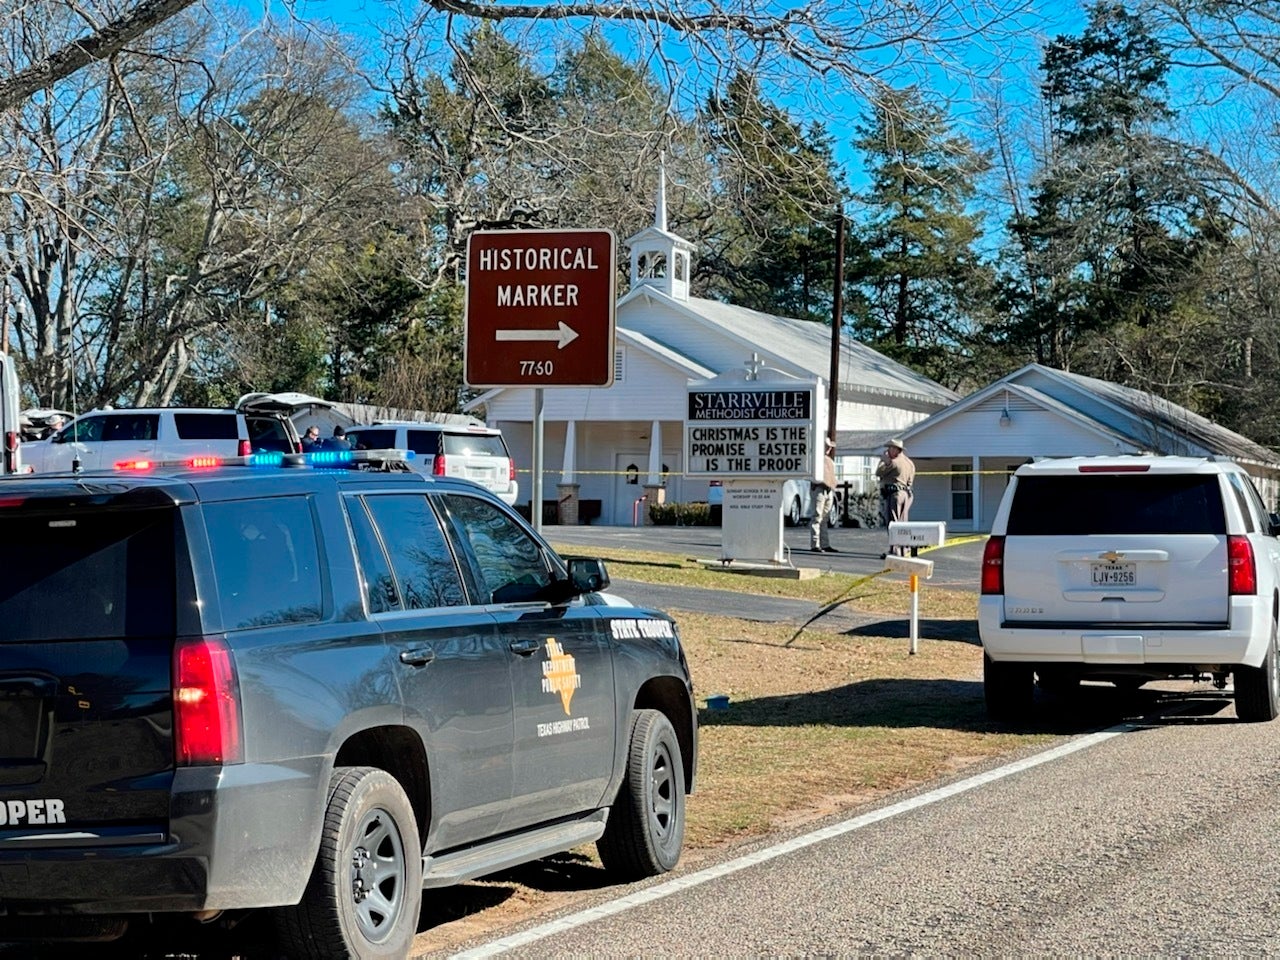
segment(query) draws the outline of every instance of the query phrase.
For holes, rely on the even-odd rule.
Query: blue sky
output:
[[[1034,101],[1042,40],[1063,33],[1077,33],[1086,21],[1077,0],[1008,0],[1008,5],[1026,1],[1027,9],[999,26],[955,44],[931,62],[916,54],[911,64],[886,75],[895,83],[916,82],[951,103],[954,117],[961,123],[978,116],[985,101],[998,90],[1005,101],[1024,104]],[[845,148],[863,111],[865,100],[845,85],[793,70],[785,76],[780,68],[769,72],[778,79],[774,87],[765,91],[800,121],[820,120],[836,138],[840,159],[847,161],[851,152]],[[330,24],[376,48],[378,29],[395,21],[396,11],[421,9],[414,0],[405,0],[404,4],[384,3],[379,0],[293,0],[292,9],[305,21]],[[228,0],[255,17],[267,9],[284,10],[280,0]],[[690,72],[683,108],[705,93],[707,78]],[[619,28],[605,33],[623,52],[640,50],[632,38]],[[688,65],[689,53],[677,41],[667,40],[666,49],[676,61],[683,57]],[[921,10],[944,6],[949,0],[926,0]],[[565,33],[582,25],[583,20],[557,28]],[[977,7],[989,0],[968,0]]]

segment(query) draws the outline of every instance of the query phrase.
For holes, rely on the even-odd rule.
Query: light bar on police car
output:
[[[159,468],[207,469],[228,466],[242,466],[268,468],[312,466],[317,467],[345,467],[363,464],[377,464],[407,462],[415,458],[415,451],[398,449],[379,449],[375,450],[333,450],[302,453],[285,453],[265,451],[244,456],[228,457],[205,455],[174,459],[154,459],[142,458],[115,462],[114,467],[117,471],[143,472]]]

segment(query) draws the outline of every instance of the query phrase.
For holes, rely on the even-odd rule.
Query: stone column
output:
[[[642,487],[647,501],[641,506],[642,512],[642,525],[654,525],[649,513],[649,507],[655,504],[665,504],[665,487],[660,484],[646,484]]]
[[[558,524],[563,525],[579,525],[579,493],[580,485],[576,483],[558,483],[557,488],[558,510]]]

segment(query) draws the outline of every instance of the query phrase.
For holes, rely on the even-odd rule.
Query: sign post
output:
[[[915,555],[919,548],[941,546],[946,540],[945,521],[922,521],[918,522],[894,521],[888,525],[890,551],[885,557],[886,570],[908,574],[911,597],[909,640],[909,653],[914,656],[917,652],[919,633],[919,578],[931,579],[933,571],[933,561],[919,558]],[[905,554],[909,548],[911,555]]]
[[[610,387],[614,381],[616,277],[614,233],[605,229],[564,230],[475,231],[468,241],[464,326],[464,381],[475,388],[526,387],[534,390],[530,518],[535,530],[542,528],[543,387]]]

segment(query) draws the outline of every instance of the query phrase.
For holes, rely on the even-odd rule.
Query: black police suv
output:
[[[0,480],[0,539],[11,559],[0,579],[0,941],[82,939],[139,942],[192,920],[225,930],[249,916],[285,957],[404,958],[416,933],[423,888],[454,884],[593,841],[606,868],[622,879],[670,871],[681,853],[686,794],[695,782],[697,722],[688,667],[673,620],[601,594],[609,580],[600,560],[560,557],[512,510],[474,483],[382,468],[396,465],[363,451],[330,470],[279,454],[265,466],[185,466]]]

